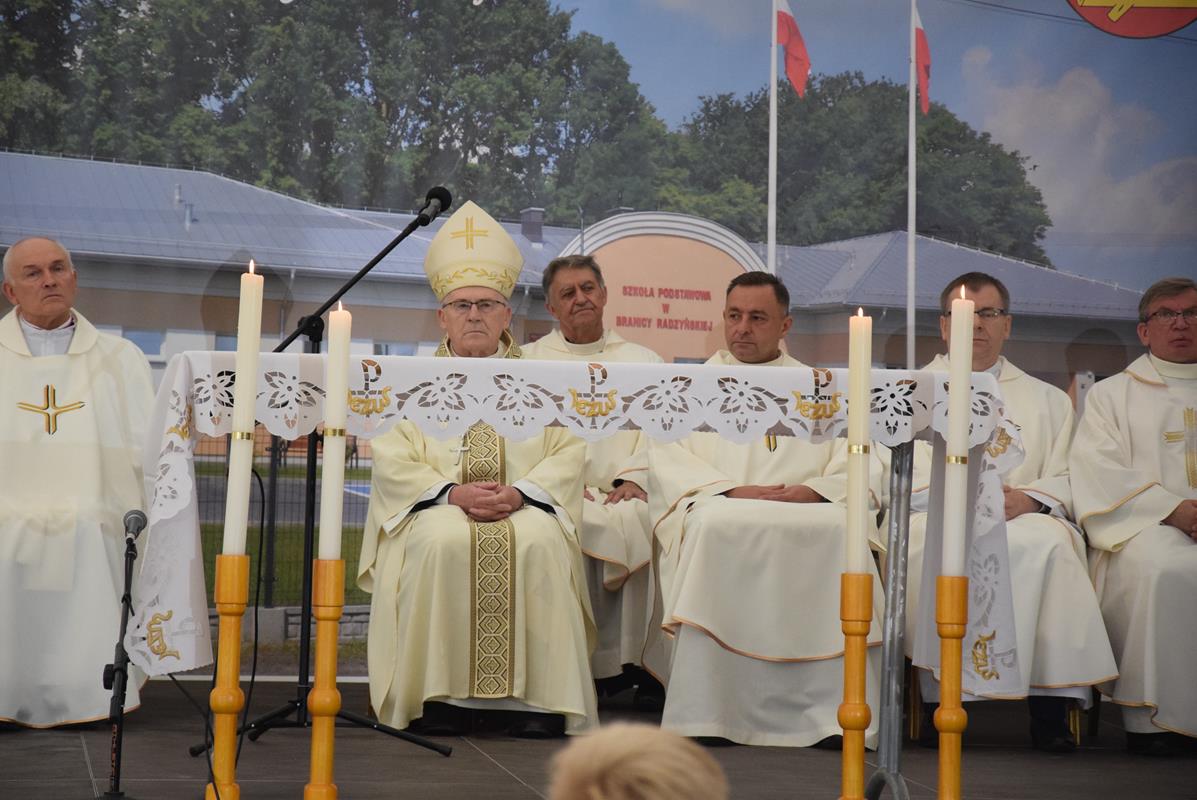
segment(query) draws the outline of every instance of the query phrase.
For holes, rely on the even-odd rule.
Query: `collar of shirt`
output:
[[[1149,354],[1149,356],[1153,365],[1162,377],[1183,380],[1197,380],[1197,363],[1190,364],[1170,362]]]
[[[37,327],[18,313],[18,319],[27,345],[32,355],[36,357],[51,355],[61,355],[67,353],[76,328],[75,318],[73,312],[64,323],[56,328],[47,330]]]
[[[605,330],[603,334],[596,342],[580,344],[572,343],[566,340],[563,333],[561,335],[561,341],[564,348],[567,352],[576,355],[595,355],[602,352],[605,349],[607,340],[607,333]]]

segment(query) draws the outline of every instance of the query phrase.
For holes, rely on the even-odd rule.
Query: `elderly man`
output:
[[[1067,461],[1075,421],[1071,401],[1063,391],[1031,376],[1001,355],[1012,328],[1009,291],[999,279],[977,271],[954,278],[941,293],[941,337],[949,343],[951,303],[962,287],[975,306],[972,368],[995,375],[1009,418],[1018,426],[1025,453],[1024,462],[1002,477],[1020,673],[1030,709],[1032,746],[1050,752],[1071,752],[1075,747],[1066,721],[1070,698],[1088,707],[1094,686],[1118,674],[1094,592],[1087,573],[1085,543],[1073,523]],[[919,598],[927,515],[921,512],[911,516],[908,597]],[[930,447],[919,448],[915,471],[924,477],[930,473]],[[908,646],[914,643],[917,602],[907,604]],[[925,369],[949,373],[951,353],[937,356]],[[938,688],[930,674],[921,673],[927,697],[937,697]],[[926,508],[925,487],[912,498],[912,506]],[[935,732],[928,723],[923,730],[931,736]]]
[[[0,441],[6,475],[0,483],[0,684],[0,719],[38,728],[107,718],[110,698],[102,685],[103,669],[118,638],[123,577],[123,514],[142,506],[141,444],[153,397],[150,368],[142,352],[124,339],[101,333],[73,307],[78,278],[69,254],[57,241],[31,237],[14,243],[3,258],[3,294],[16,308],[0,321],[0,414],[4,418]],[[143,676],[135,671],[128,689],[126,708],[136,707]]]
[[[589,595],[598,629],[598,644],[590,664],[600,687],[617,691],[624,682],[624,668],[640,667],[648,638],[653,593],[651,535],[644,484],[647,462],[640,431],[625,431],[587,445],[584,499],[582,513],[581,544],[586,560]],[[522,348],[525,358],[568,361],[661,363],[660,356],[647,348],[624,340],[616,331],[604,328],[603,315],[607,294],[600,267],[592,256],[576,255],[551,260],[542,277],[546,308],[560,324],[550,334]],[[642,705],[660,705],[660,685],[650,677],[631,668],[626,679],[639,682],[638,697]]]
[[[578,540],[585,450],[582,442],[556,427],[523,441],[503,440],[489,424],[477,423],[456,440],[442,441],[426,436],[408,421],[373,441],[372,485],[357,582],[373,595],[368,640],[368,664],[372,704],[382,722],[400,729],[419,718],[418,730],[435,735],[468,731],[472,709],[516,712],[511,728],[518,735],[537,737],[584,731],[596,723],[596,701],[588,662],[594,634]],[[513,312],[507,302],[523,262],[513,239],[478,206],[469,201],[444,224],[429,247],[424,266],[441,307],[437,316],[445,335],[437,355],[462,358],[516,358],[521,356],[507,329]]]
[[[1192,746],[1197,733],[1197,703],[1193,667],[1197,660],[1197,628],[1193,621],[1197,583],[1197,283],[1187,277],[1161,280],[1146,290],[1139,304],[1138,338],[1149,349],[1122,372],[1096,384],[1088,394],[1069,460],[1075,508],[1091,545],[1090,568],[1119,668],[1119,678],[1100,689],[1121,707],[1130,751],[1153,755],[1172,755]]]
[[[841,440],[816,444],[787,437],[765,437],[756,444],[733,444],[712,433],[696,433],[676,444],[650,447],[649,496],[658,541],[664,625],[675,637],[662,725],[686,735],[719,738],[745,744],[807,746],[830,740],[841,731],[836,712],[842,699],[843,639],[839,617],[839,577],[845,563],[846,507],[846,448]],[[735,278],[728,289],[724,314],[728,350],[715,353],[708,364],[808,370],[779,347],[791,324],[788,291],[774,275],[751,271]],[[870,651],[869,700],[876,709],[879,650]],[[881,619],[882,590],[875,576],[875,619]],[[869,643],[880,643],[880,627],[874,624]],[[867,735],[875,738],[875,720]]]

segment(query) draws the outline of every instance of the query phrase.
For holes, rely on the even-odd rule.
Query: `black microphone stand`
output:
[[[306,703],[311,687],[309,658],[311,645],[312,595],[317,463],[317,436],[314,431],[307,440],[304,509],[304,554],[302,584],[302,597],[296,697],[275,709],[248,721],[239,728],[238,735],[247,731],[249,740],[255,741],[270,728],[302,728],[311,725]],[[446,192],[444,201],[437,197],[436,206],[429,214],[427,209],[419,214],[389,243],[314,312],[301,318],[297,326],[272,352],[281,353],[300,336],[306,337],[305,353],[320,353],[324,329],[323,315],[400,243],[419,227],[428,225],[440,211],[447,209],[450,203]],[[352,725],[364,727],[405,740],[447,756],[451,754],[452,748],[411,733],[393,728],[368,717],[341,709],[336,716]],[[192,756],[197,756],[209,748],[209,743],[192,746],[189,751]]]
[[[126,545],[124,559],[124,580],[121,601],[122,609],[118,640],[116,644],[113,662],[104,666],[103,675],[103,687],[113,692],[110,704],[109,721],[112,727],[109,789],[102,796],[107,799],[128,798],[120,788],[120,778],[123,738],[124,708],[127,693],[129,658],[124,643],[128,620],[132,609],[131,589],[134,564],[137,558],[136,537],[144,526],[144,514],[140,518],[140,526],[136,519],[130,520],[131,513],[125,518]]]

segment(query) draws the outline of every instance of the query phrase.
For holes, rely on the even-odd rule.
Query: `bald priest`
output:
[[[5,473],[0,485],[0,719],[36,728],[108,718],[110,695],[102,686],[102,675],[118,637],[123,576],[123,515],[132,508],[143,508],[141,445],[153,398],[150,368],[143,354],[127,340],[100,332],[73,306],[78,278],[69,253],[58,242],[42,237],[15,242],[3,256],[3,294],[16,308],[0,320],[0,454]],[[138,688],[144,679],[133,667],[125,708],[138,706]]]

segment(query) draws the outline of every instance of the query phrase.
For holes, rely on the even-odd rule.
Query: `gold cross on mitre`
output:
[[[1197,488],[1197,409],[1191,408],[1186,408],[1183,413],[1184,429],[1180,431],[1165,431],[1164,436],[1164,443],[1185,443],[1186,474],[1190,488]]]
[[[474,217],[466,217],[464,229],[450,233],[451,238],[455,239],[464,238],[466,250],[470,250],[474,248],[474,240],[478,237],[487,237],[489,234],[486,229],[474,229]]]
[[[18,402],[18,409],[41,414],[44,419],[44,425],[46,433],[52,435],[57,432],[57,421],[58,415],[83,408],[85,404],[81,401],[72,403],[62,406],[58,406],[56,400],[56,388],[52,385],[48,384],[44,386],[43,404],[39,406],[31,403]]]

